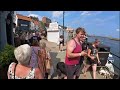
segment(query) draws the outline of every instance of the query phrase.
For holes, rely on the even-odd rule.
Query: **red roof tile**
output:
[[[20,19],[28,21],[32,21],[33,20],[29,17],[18,14],[17,15],[18,19]]]

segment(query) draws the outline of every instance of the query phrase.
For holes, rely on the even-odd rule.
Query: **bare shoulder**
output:
[[[75,41],[73,39],[71,40],[67,43],[67,47],[70,46],[75,46]]]

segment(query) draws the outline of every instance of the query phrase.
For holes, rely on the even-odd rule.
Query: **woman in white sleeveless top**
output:
[[[23,44],[25,45],[22,45],[18,47],[14,50],[14,54],[16,59],[18,62],[18,64],[14,62],[12,62],[9,66],[7,76],[8,74],[8,79],[43,79],[43,77],[40,69],[38,68],[32,68],[29,66],[31,55],[31,47],[27,44]]]

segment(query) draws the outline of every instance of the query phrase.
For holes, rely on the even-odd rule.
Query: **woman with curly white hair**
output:
[[[22,45],[18,47],[14,50],[14,54],[16,59],[18,62],[18,64],[14,62],[12,62],[9,66],[8,71],[7,75],[8,73],[8,79],[43,79],[43,77],[40,69],[38,68],[32,68],[29,66],[31,55],[31,51],[32,53],[31,47],[27,44],[23,44],[25,45]]]

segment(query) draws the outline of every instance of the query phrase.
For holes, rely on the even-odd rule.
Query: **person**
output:
[[[83,42],[81,39],[82,49],[83,50],[87,52],[88,48],[88,43],[87,38],[88,40],[86,33],[85,34],[83,40]],[[81,56],[80,61],[80,66],[81,66],[86,58],[86,56]]]
[[[20,38],[21,42],[21,46],[23,44],[25,44],[25,32],[21,32]]]
[[[82,47],[82,51],[83,49],[87,54],[88,48],[88,43],[87,38],[88,40],[87,35],[86,33],[82,42],[81,40]],[[81,55],[79,64],[80,66],[80,74],[84,68],[86,64],[83,62],[85,62],[87,58],[86,57],[88,56],[82,56]]]
[[[9,80],[10,79],[43,79],[43,77],[41,73],[41,70],[38,68],[31,68],[29,65],[32,51],[30,46],[28,44],[24,44],[22,45],[18,46],[20,47],[15,48],[14,53],[15,57],[18,62],[19,63],[12,62],[9,66],[7,74]]]
[[[82,47],[80,41],[83,41],[85,33],[86,33],[84,28],[79,27],[79,28],[76,29],[76,36],[67,43],[66,50],[65,64],[67,73],[67,79],[75,79],[79,78],[80,71],[80,67],[79,62],[81,56],[84,56],[88,54],[84,51],[82,51]]]
[[[53,67],[50,54],[48,50],[47,51],[46,43],[44,42],[39,41],[39,43],[40,49],[41,49],[39,54],[41,62],[42,69],[43,75],[45,79],[48,79],[48,75],[51,74],[52,76],[51,72],[50,72]]]
[[[33,33],[32,37],[31,38],[31,42],[32,44],[34,40],[38,40],[38,43],[41,39],[41,37],[39,37],[35,34],[37,33]]]
[[[17,47],[21,45],[21,43],[19,35],[16,33],[14,39],[15,47]]]
[[[39,59],[40,61],[38,54],[39,56],[40,49],[39,45],[38,40],[34,39],[36,40],[33,40],[31,47],[32,51],[30,63],[30,66],[36,68],[34,67],[39,67]]]
[[[95,39],[95,41],[90,45],[89,45],[88,49],[88,53],[85,67],[84,68],[84,76],[86,76],[86,72],[89,67],[92,66],[93,74],[93,79],[96,79],[96,74],[97,64],[100,64],[101,63],[99,59],[98,53],[98,49],[97,48],[100,43],[101,42],[97,39]]]
[[[25,44],[29,44],[29,32],[26,32],[25,39]]]
[[[30,46],[32,43],[32,39],[33,35],[32,32],[29,32],[28,36],[29,44]]]
[[[59,42],[59,51],[63,51],[64,38],[63,35],[60,35]]]

